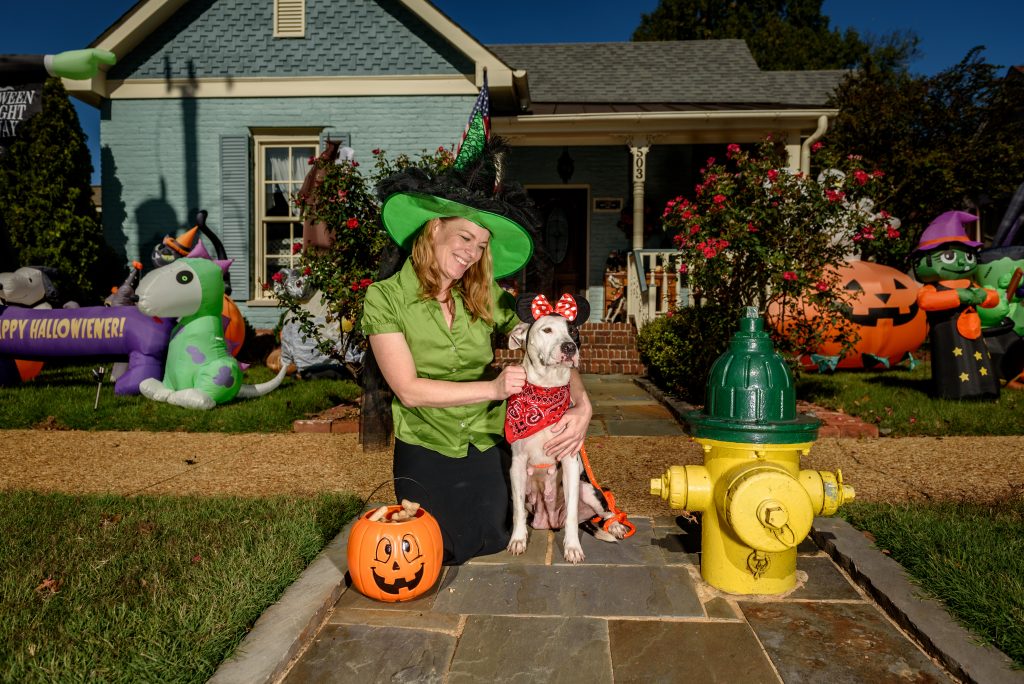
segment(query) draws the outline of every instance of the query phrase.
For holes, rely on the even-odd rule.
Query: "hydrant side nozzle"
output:
[[[668,501],[671,508],[676,509],[695,511],[705,511],[711,499],[711,485],[710,476],[704,466],[672,466],[659,478],[651,478],[650,483],[650,493]]]
[[[801,470],[798,479],[801,485],[809,496],[816,515],[829,516],[833,515],[843,503],[853,500],[855,493],[851,486],[843,484],[841,470],[834,474],[828,471],[806,470]]]

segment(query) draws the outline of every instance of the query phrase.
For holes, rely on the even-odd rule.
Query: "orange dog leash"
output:
[[[592,517],[591,522],[607,532],[610,525],[616,522],[622,523],[628,530],[624,536],[626,539],[636,533],[636,528],[627,518],[627,514],[617,507],[615,497],[611,490],[601,487],[593,473],[585,448],[581,445],[580,454],[589,483],[605,498],[608,510],[613,514],[607,518],[603,518],[599,515]]]

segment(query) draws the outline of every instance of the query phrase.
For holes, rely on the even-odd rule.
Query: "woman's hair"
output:
[[[493,324],[493,267],[489,242],[481,258],[471,266],[460,279],[451,286],[459,291],[473,320],[482,319],[488,324]],[[421,295],[426,299],[434,298],[440,293],[443,276],[434,253],[435,234],[439,231],[445,229],[444,218],[433,218],[427,222],[416,237],[412,249],[413,265],[420,281]]]

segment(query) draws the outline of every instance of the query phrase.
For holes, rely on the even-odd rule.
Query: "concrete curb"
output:
[[[936,658],[952,673],[965,681],[980,684],[1024,684],[1024,671],[1012,670],[1012,659],[996,649],[983,643],[956,622],[939,602],[923,596],[919,588],[912,584],[902,566],[873,547],[864,535],[844,520],[836,518],[816,518],[811,534],[818,546],[825,551],[903,628],[921,643],[926,652]]]
[[[275,682],[282,676],[293,659],[309,641],[315,637],[328,613],[346,589],[344,579],[347,566],[347,542],[351,527],[358,519],[357,515],[317,556],[295,582],[289,586],[279,600],[264,611],[231,657],[224,661],[209,680],[207,684],[261,684]]]

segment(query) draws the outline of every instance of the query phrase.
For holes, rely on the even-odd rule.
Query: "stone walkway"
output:
[[[1024,684],[1024,672],[1011,670],[1007,656],[979,644],[934,601],[922,599],[899,565],[873,548],[862,535],[839,518],[816,518],[811,536],[799,548],[797,588],[783,596],[740,596],[721,593],[700,579],[700,528],[667,512],[664,516],[632,518],[638,533],[612,545],[581,534],[587,562],[574,566],[562,562],[561,534],[532,530],[528,552],[517,558],[504,552],[446,569],[430,593],[408,603],[386,604],[367,599],[349,585],[346,563],[348,528],[344,529],[278,601],[265,612],[235,653],[210,680],[215,684],[273,682],[531,682],[656,682],[789,683],[967,682]],[[587,376],[585,380],[595,408],[589,435],[677,435],[687,438],[674,416],[687,407],[657,400],[629,376]]]
[[[561,561],[560,534],[533,531],[527,554],[518,558],[502,553],[447,570],[431,595],[407,603],[382,605],[350,589],[344,592],[311,644],[285,675],[284,682],[564,682],[834,682],[951,682],[950,678],[841,572],[829,557],[808,543],[799,559],[800,586],[784,598],[740,597],[720,593],[700,581],[694,539],[670,517],[639,519],[637,535],[615,545],[584,536],[587,562],[577,567]]]

